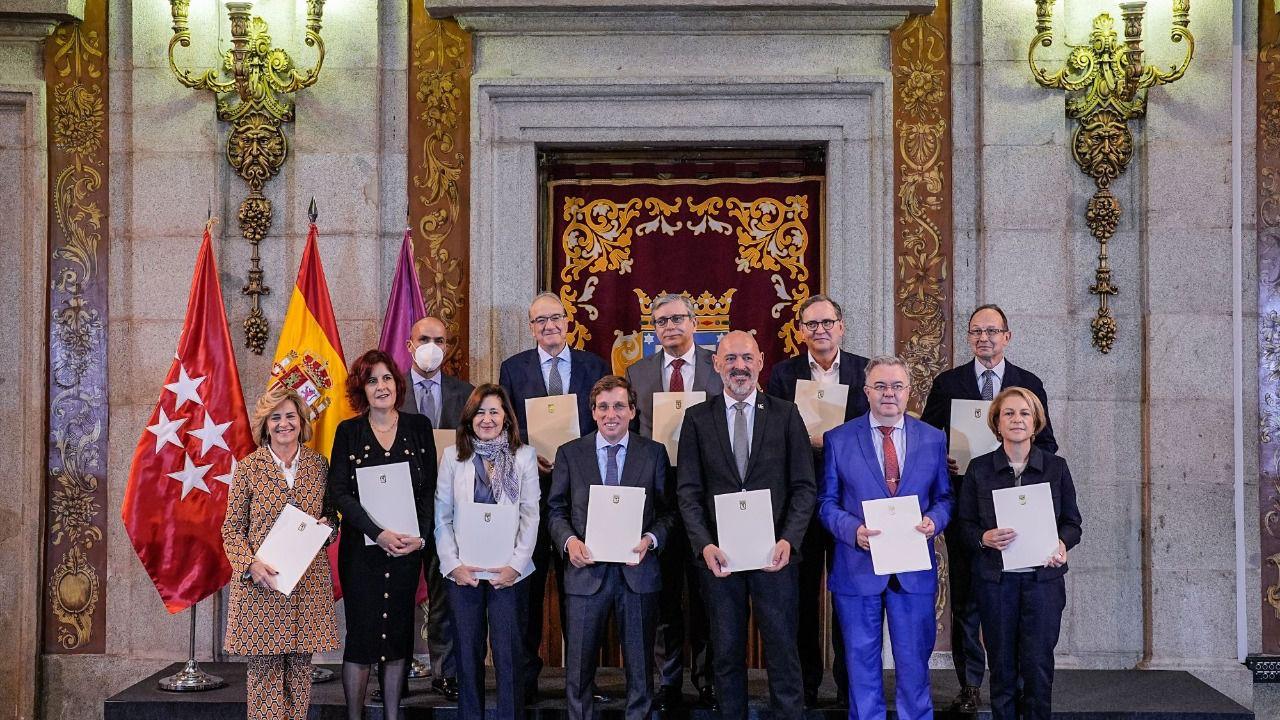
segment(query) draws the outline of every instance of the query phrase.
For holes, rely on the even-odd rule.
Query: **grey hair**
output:
[[[549,299],[554,301],[560,305],[562,309],[566,309],[560,296],[555,293],[548,291],[544,291],[539,293],[530,301],[529,305],[530,309],[539,299]]]
[[[886,366],[896,366],[902,368],[909,378],[911,373],[908,365],[901,357],[894,355],[879,355],[870,359],[864,371],[866,375],[870,375],[871,371],[877,367]]]
[[[655,312],[662,306],[675,302],[679,302],[683,303],[692,319],[696,319],[696,311],[692,300],[687,296],[683,294],[673,293],[665,293],[654,299],[651,305],[651,311]]]

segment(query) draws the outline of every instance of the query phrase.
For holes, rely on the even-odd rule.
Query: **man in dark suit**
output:
[[[716,688],[722,717],[743,720],[747,717],[746,655],[749,602],[764,640],[772,718],[797,719],[803,715],[803,688],[797,647],[798,577],[795,562],[813,511],[815,492],[811,450],[803,422],[794,403],[758,393],[756,383],[764,361],[755,339],[749,333],[734,330],[721,339],[715,361],[725,392],[686,410],[678,452],[678,502],[701,577],[710,623]],[[717,495],[767,489],[771,498],[773,526],[759,530],[775,539],[770,565],[760,570],[728,572],[728,558],[718,545],[715,499]]]
[[[801,304],[797,317],[808,352],[776,364],[771,371],[767,394],[794,402],[798,380],[845,385],[849,387],[843,419],[848,421],[869,411],[864,391],[866,358],[840,349],[845,334],[842,307],[826,295],[814,295]],[[815,708],[823,674],[824,643],[820,633],[822,604],[821,582],[824,569],[829,569],[834,550],[834,541],[815,514],[811,521],[801,549],[803,558],[799,567],[800,603],[798,644],[804,680],[805,705]],[[848,683],[840,625],[833,621],[829,624],[834,654],[832,672],[836,687],[837,705],[843,706],[848,696]],[[822,465],[822,435],[809,436],[813,449],[815,476],[820,477]]]
[[[416,321],[411,328],[407,348],[413,360],[406,383],[412,392],[406,392],[399,412],[426,415],[435,429],[457,428],[462,408],[474,387],[469,382],[442,373],[440,367],[450,348],[445,324],[437,318],[429,316]],[[432,690],[452,701],[457,699],[458,691],[453,644],[452,618],[448,607],[446,580],[439,572],[439,556],[433,551],[423,553],[424,573],[428,588],[428,646],[432,670]]]
[[[1005,387],[1020,387],[1033,391],[1045,408],[1045,428],[1035,437],[1034,444],[1045,452],[1056,453],[1057,447],[1049,417],[1047,397],[1041,380],[1035,375],[1007,361],[1005,350],[1012,337],[1005,313],[995,304],[975,308],[968,321],[967,338],[974,355],[973,360],[939,374],[931,387],[921,419],[930,424],[949,433],[952,400],[991,400]],[[951,642],[953,662],[962,689],[952,704],[952,709],[966,713],[977,713],[980,700],[979,688],[983,680],[986,658],[980,635],[980,619],[972,587],[972,550],[953,533],[945,536],[949,559],[950,601],[952,611]],[[948,458],[953,497],[960,497],[962,480],[955,460]]]
[[[900,358],[883,356],[868,362],[865,390],[871,411],[826,433],[824,444],[824,470],[818,503],[821,521],[838,542],[828,583],[843,633],[851,687],[850,716],[870,720],[886,717],[882,670],[883,619],[887,616],[895,667],[897,717],[903,720],[927,720],[933,718],[928,663],[936,639],[934,605],[937,587],[936,556],[929,544],[930,569],[882,576],[875,573],[869,538],[881,533],[865,526],[863,501],[915,495],[923,520],[914,528],[928,542],[949,523],[952,506],[946,460],[946,437],[941,431],[905,415],[910,393],[908,368]]]
[[[691,654],[691,680],[704,704],[715,705],[712,680],[705,608],[687,546],[687,535],[674,532],[667,550],[660,555],[662,576],[657,639],[655,645],[660,688],[656,703],[659,710],[667,710],[681,704],[686,636],[684,590],[689,587],[688,609],[689,613],[688,638]],[[696,312],[689,297],[678,294],[665,294],[656,298],[651,306],[654,325],[661,350],[631,365],[627,371],[627,379],[637,395],[637,410],[631,429],[652,440],[654,392],[704,391],[710,397],[723,393],[722,382],[714,367],[714,352],[695,345]],[[675,479],[672,471],[667,487],[671,506],[675,506]]]
[[[509,396],[518,421],[521,438],[527,441],[528,433],[525,399],[568,394],[576,395],[581,436],[585,436],[596,430],[590,409],[589,390],[608,371],[605,362],[593,353],[567,347],[567,313],[558,296],[545,291],[535,297],[528,311],[530,329],[536,347],[509,357],[501,364],[499,382]],[[543,664],[540,655],[543,631],[543,614],[548,567],[554,558],[557,563],[557,585],[563,597],[563,572],[547,531],[546,500],[550,491],[552,459],[539,456],[538,462],[542,487],[543,516],[533,559],[536,568],[529,579],[529,620],[526,624],[525,641],[526,671],[525,686],[527,703],[536,700],[538,678]],[[564,626],[564,606],[561,602],[562,630]]]
[[[665,552],[674,516],[665,494],[668,463],[665,446],[631,433],[628,427],[635,413],[636,393],[622,377],[609,375],[593,386],[589,398],[598,431],[559,447],[555,461],[549,505],[550,535],[569,560],[564,580],[567,623],[566,664],[566,688],[568,715],[571,720],[589,720],[594,717],[593,680],[611,609],[618,620],[627,684],[626,719],[648,720],[653,698],[653,646],[661,577],[657,553]],[[633,551],[640,554],[637,563],[596,562],[585,544],[591,486],[644,488],[645,492],[640,538]]]

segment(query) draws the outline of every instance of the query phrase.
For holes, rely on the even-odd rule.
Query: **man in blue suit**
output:
[[[944,432],[905,415],[910,394],[909,370],[900,358],[882,355],[867,363],[865,391],[871,411],[825,434],[824,470],[818,501],[820,519],[837,541],[834,563],[828,581],[845,641],[845,652],[851,687],[849,717],[861,720],[882,720],[886,714],[881,661],[883,621],[887,616],[897,678],[896,707],[899,720],[932,720],[928,663],[935,641],[934,600],[937,588],[936,560],[930,569],[884,576],[874,572],[868,538],[880,533],[865,526],[861,502],[897,496],[917,495],[923,519],[915,529],[930,539],[946,527],[952,510]]]
[[[501,365],[499,382],[508,395],[517,418],[521,439],[528,441],[525,399],[568,394],[576,395],[581,436],[585,436],[596,430],[590,407],[589,393],[594,384],[608,372],[605,362],[593,353],[567,347],[567,313],[558,296],[545,291],[535,297],[528,311],[530,330],[537,347],[508,357]],[[537,682],[542,666],[539,650],[542,643],[545,590],[548,566],[559,554],[553,550],[549,534],[546,500],[550,494],[552,459],[539,456],[538,461],[542,488],[543,510],[538,539],[533,558],[535,570],[526,582],[530,583],[528,608],[530,621],[526,623],[525,640],[526,671],[525,684],[527,704],[536,700]],[[558,587],[563,581],[562,565],[557,573]],[[564,626],[564,604],[560,603],[562,630]]]

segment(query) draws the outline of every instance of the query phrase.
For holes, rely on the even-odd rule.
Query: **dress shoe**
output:
[[[665,685],[660,687],[655,696],[653,708],[661,712],[669,712],[674,710],[683,704],[683,693],[679,687],[671,685]]]
[[[978,712],[980,700],[980,691],[978,687],[972,686],[964,686],[951,705],[951,709],[957,712],[969,714],[975,714]]]
[[[699,689],[699,704],[704,707],[708,708],[715,711],[719,711],[718,699],[715,690],[713,686],[708,686]]]
[[[535,705],[539,702],[537,687],[526,689],[524,696],[524,704],[526,707]]]
[[[452,702],[457,700],[459,695],[458,684],[456,678],[448,677],[441,677],[432,679],[431,686],[431,691],[442,696],[446,699]]]
[[[596,688],[592,694],[593,700],[595,704],[608,704],[614,702],[614,698],[606,693]]]
[[[818,694],[816,690],[811,692],[807,691],[804,694],[804,698],[803,702],[806,709],[818,708]]]

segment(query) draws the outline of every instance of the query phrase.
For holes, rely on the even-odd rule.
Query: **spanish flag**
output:
[[[311,408],[313,435],[308,446],[327,457],[330,453],[337,425],[354,414],[346,395],[347,371],[326,280],[317,245],[318,230],[316,224],[311,222],[302,261],[278,341],[269,385],[284,384],[298,391]]]

